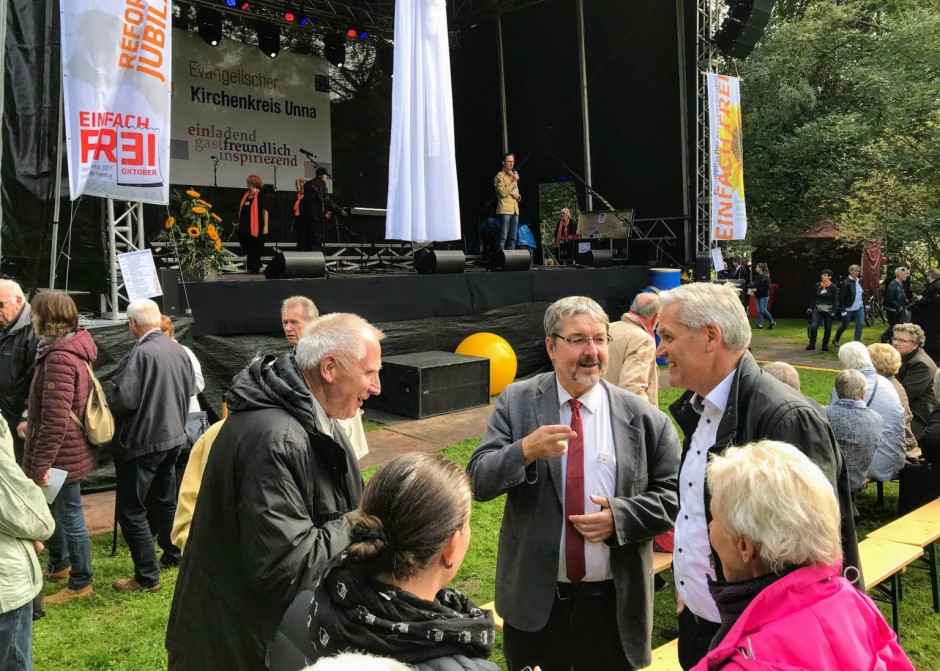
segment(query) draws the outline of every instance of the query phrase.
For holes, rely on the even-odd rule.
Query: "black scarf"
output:
[[[710,643],[709,650],[713,650],[723,639],[734,625],[739,617],[758,594],[773,583],[799,567],[791,567],[779,574],[772,573],[747,580],[733,582],[708,580],[709,590],[718,608],[721,620],[720,627]]]
[[[314,589],[314,599],[310,606],[309,635],[318,657],[335,655],[349,649],[359,650],[409,663],[414,663],[445,656],[462,655],[472,658],[485,659],[491,654],[495,638],[494,620],[491,613],[480,609],[466,596],[448,587],[438,592],[434,601],[427,601],[401,589],[358,574],[338,561],[324,572]]]

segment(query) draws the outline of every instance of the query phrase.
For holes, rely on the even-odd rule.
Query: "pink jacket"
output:
[[[823,670],[844,671],[879,669],[886,671],[914,671],[914,667],[899,646],[895,635],[874,603],[840,575],[837,566],[810,566],[793,571],[765,589],[751,602],[719,645],[694,667],[693,671],[726,670],[759,670],[772,671]]]

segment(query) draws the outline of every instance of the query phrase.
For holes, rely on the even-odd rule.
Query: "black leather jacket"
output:
[[[802,395],[769,375],[763,374],[751,354],[746,352],[740,361],[730,390],[726,410],[719,424],[715,445],[708,449],[710,453],[720,453],[731,445],[741,446],[762,439],[778,440],[795,445],[816,463],[831,481],[839,502],[842,519],[841,531],[845,566],[860,567],[857,538],[852,510],[851,494],[846,469],[838,443],[824,415],[809,404]],[[693,393],[688,391],[670,406],[670,411],[684,432],[682,459],[683,465],[700,417],[691,404]],[[718,554],[712,550],[717,578],[724,579]],[[710,495],[706,486],[705,497],[706,522],[711,522]],[[862,590],[865,581],[860,580],[855,584]],[[679,493],[681,509],[682,487]]]
[[[24,303],[23,308],[8,329],[0,330],[0,413],[14,431],[26,410],[30,385],[35,368],[38,340],[31,322],[31,310],[29,305]]]

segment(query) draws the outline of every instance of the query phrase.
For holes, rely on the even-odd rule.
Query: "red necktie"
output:
[[[569,515],[584,515],[584,488],[583,427],[579,409],[582,402],[571,398],[569,402],[572,412],[571,429],[577,433],[577,437],[569,439],[567,464],[565,498],[566,559],[567,577],[573,583],[579,583],[584,577],[586,572],[585,567],[584,538],[567,519]]]

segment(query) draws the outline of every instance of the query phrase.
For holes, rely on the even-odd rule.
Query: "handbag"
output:
[[[914,510],[931,501],[940,497],[940,484],[937,471],[933,464],[923,459],[914,461],[909,459],[899,473],[898,515],[903,515]]]

